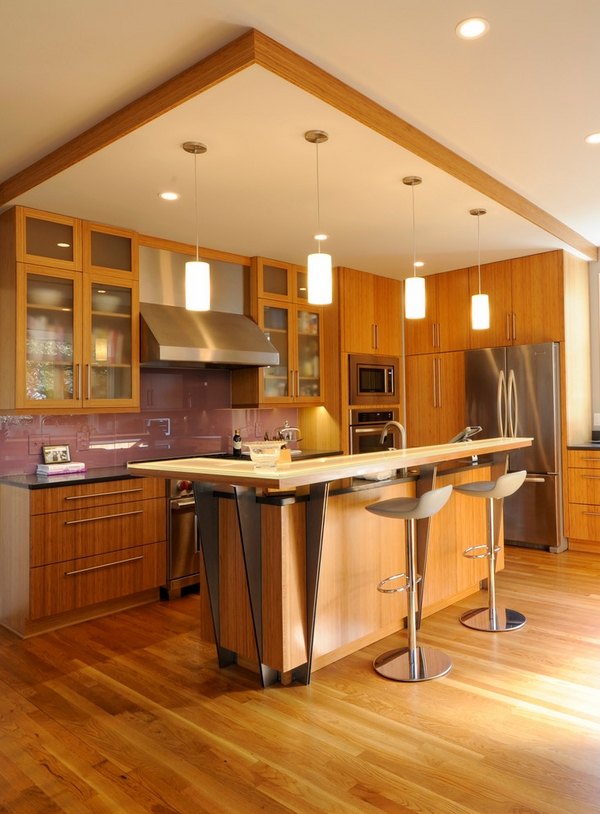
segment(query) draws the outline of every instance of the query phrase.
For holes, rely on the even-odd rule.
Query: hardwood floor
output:
[[[584,814],[600,811],[600,555],[569,552],[558,555],[513,548],[507,550],[506,569],[498,578],[498,599],[526,614],[528,622],[522,630],[491,635],[466,629],[456,620],[459,612],[486,599],[475,596],[424,620],[420,641],[443,649],[453,658],[453,670],[444,678],[415,685],[396,684],[377,676],[370,665],[375,655],[400,641],[396,635],[314,673],[310,686],[258,688],[256,675],[237,667],[218,670],[213,648],[201,643],[196,635],[197,595],[152,605],[23,641],[0,631],[0,811],[12,814],[106,814],[230,812],[324,812]]]

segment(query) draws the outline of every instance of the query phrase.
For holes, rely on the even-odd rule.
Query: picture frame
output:
[[[69,463],[71,460],[69,445],[63,444],[65,445],[43,445],[42,449],[44,464],[50,464]]]

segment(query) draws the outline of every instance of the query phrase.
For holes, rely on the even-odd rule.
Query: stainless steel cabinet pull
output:
[[[600,457],[584,457],[580,460],[593,462],[597,463],[600,463]]]
[[[81,366],[78,362],[75,366],[75,381],[76,385],[75,399],[78,400],[81,398]]]
[[[107,515],[68,521],[64,521],[64,525],[71,525],[87,523],[107,519],[119,518],[121,517],[142,514],[144,510],[136,510],[122,513]]]
[[[86,369],[87,392],[84,397],[86,399],[91,399],[91,365],[87,364],[85,365]]]
[[[506,314],[506,337],[507,341],[510,341],[511,337],[511,328],[510,323],[511,315],[508,311]]]
[[[121,564],[142,560],[144,557],[142,554],[137,556],[126,559],[89,567],[72,571],[65,572],[65,576],[71,576],[102,569]]]
[[[437,360],[434,358],[432,359],[433,389],[433,406],[434,408],[438,406],[437,401],[437,363],[436,365]]]
[[[512,314],[512,339],[515,340],[517,339],[516,324],[516,314],[514,311]]]
[[[582,514],[588,516],[600,516],[600,512],[588,511],[583,511]]]
[[[374,326],[375,332],[374,331],[375,344],[374,346],[376,350],[377,349],[379,348],[378,333],[378,324],[375,324]]]
[[[589,479],[593,480],[600,479],[600,475],[582,475],[582,478],[585,479]]]
[[[138,493],[143,491],[143,487],[136,487],[138,488],[126,489],[104,492],[98,492],[87,495],[66,496],[64,499],[67,501],[72,500],[76,500],[93,499],[97,497],[125,494]]]
[[[195,505],[195,499],[193,498],[189,498],[178,500],[173,501],[172,504],[175,508],[184,508]]]
[[[442,394],[441,375],[442,377],[441,368],[442,362],[441,358],[437,358],[438,371],[438,375],[437,379],[438,387],[438,407],[442,408]]]

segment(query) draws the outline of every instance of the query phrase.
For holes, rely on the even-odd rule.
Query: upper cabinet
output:
[[[514,345],[564,340],[564,253],[559,250],[481,266],[481,292],[489,294],[490,306],[490,326],[488,330],[471,331],[471,348]],[[470,293],[477,293],[479,287],[477,267],[470,270]]]
[[[279,365],[259,368],[233,370],[232,379],[232,406],[281,405],[310,406],[323,404],[322,370],[324,359],[322,322],[323,307],[308,305],[306,271],[302,267],[262,258],[253,258],[251,270],[251,293],[250,313],[279,353]]]
[[[348,268],[339,268],[339,280],[342,353],[371,353],[399,356],[402,350],[401,331],[401,285],[400,281]]]
[[[0,270],[0,283],[5,311],[0,328],[2,365],[5,378],[0,399],[1,409],[22,412],[129,410],[139,408],[139,303],[135,238],[129,234],[129,271],[111,266],[112,258],[105,254],[100,268],[82,268],[83,258],[92,256],[86,235],[90,237],[95,229],[74,219],[16,207],[0,217],[0,238],[3,248]],[[98,226],[98,232],[126,238],[127,233]],[[126,265],[123,251],[116,262]]]
[[[426,295],[426,315],[424,319],[405,319],[406,355],[435,352],[463,350],[469,347],[470,317],[469,272],[466,268],[458,270],[425,277]]]
[[[112,227],[87,222],[83,222],[83,270],[92,273],[105,273],[122,277],[123,279],[138,280],[139,273],[138,262],[139,253],[136,233]]]

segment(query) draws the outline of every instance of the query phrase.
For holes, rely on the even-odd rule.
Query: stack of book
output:
[[[37,474],[46,475],[71,474],[85,471],[87,469],[84,462],[63,462],[48,464],[37,464]]]

